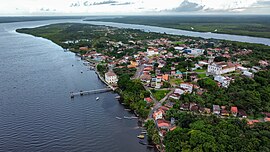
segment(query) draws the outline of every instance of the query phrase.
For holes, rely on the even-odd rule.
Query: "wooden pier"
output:
[[[74,98],[76,96],[80,95],[80,96],[92,94],[95,94],[107,92],[114,90],[112,88],[108,87],[109,88],[100,89],[85,91],[75,92],[71,92],[70,94],[71,98]]]

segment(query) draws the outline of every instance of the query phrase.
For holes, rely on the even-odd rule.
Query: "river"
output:
[[[137,124],[137,120],[117,119],[115,117],[133,116],[134,115],[124,110],[125,109],[115,98],[116,94],[110,92],[100,94],[75,97],[74,99],[70,99],[70,91],[100,89],[106,87],[98,78],[94,71],[90,71],[88,67],[84,66],[82,61],[71,52],[64,52],[62,48],[48,40],[24,34],[15,33],[15,29],[23,27],[33,27],[51,23],[56,23],[60,21],[40,21],[36,22],[27,22],[0,24],[0,119],[0,151],[24,151],[28,152],[37,151],[42,151],[46,152],[50,151],[61,152],[73,151],[86,152],[109,152],[127,151],[131,152],[146,151],[152,151],[139,143],[137,137],[141,130]],[[94,100],[98,96],[100,97],[99,101]]]

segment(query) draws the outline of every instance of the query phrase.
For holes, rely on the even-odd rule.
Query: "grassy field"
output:
[[[116,22],[136,24],[150,25],[155,26],[166,27],[185,30],[205,32],[211,32],[231,34],[252,36],[270,38],[270,16],[261,16],[249,15],[251,16],[245,15],[239,16],[233,15],[235,16],[131,16],[119,18],[103,19],[98,20],[105,21]]]
[[[164,98],[167,94],[168,92],[169,94],[170,90],[151,90],[152,93],[155,98],[159,101]]]

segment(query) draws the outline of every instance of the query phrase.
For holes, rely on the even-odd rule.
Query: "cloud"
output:
[[[198,11],[203,9],[203,6],[200,5],[196,3],[190,2],[188,0],[184,0],[180,5],[180,6],[171,10],[173,12],[187,12],[194,11]]]
[[[117,3],[117,1],[109,0],[107,1],[99,2],[95,2],[91,4],[94,5],[101,5],[112,4],[110,5],[115,4]]]
[[[135,3],[131,2],[125,2],[123,3],[114,3],[110,5],[131,5]]]

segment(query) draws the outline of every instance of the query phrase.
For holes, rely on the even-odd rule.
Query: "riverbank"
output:
[[[270,16],[264,15],[248,15],[242,16],[244,15],[235,16],[237,15],[231,16],[229,15],[211,16],[204,15],[200,16],[193,15],[186,16],[183,15],[179,16],[128,16],[111,18],[103,19],[88,19],[91,20],[107,22],[113,22],[122,23],[135,24],[155,26],[184,30],[200,32],[208,32],[226,34],[238,35],[249,36],[257,37],[270,38],[270,31],[269,27],[270,23]]]

